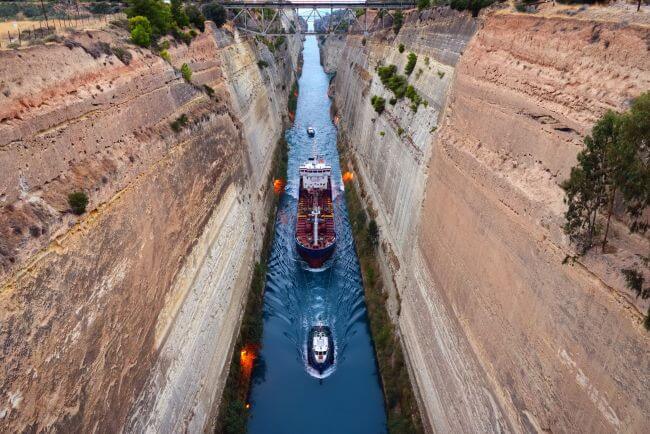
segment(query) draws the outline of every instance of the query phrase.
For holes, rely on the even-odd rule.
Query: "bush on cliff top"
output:
[[[131,38],[132,42],[139,46],[144,47],[150,47],[152,40],[152,27],[149,21],[146,17],[142,16],[136,16],[129,19],[129,28],[131,32]]]
[[[205,18],[199,9],[199,8],[193,5],[189,5],[185,8],[185,12],[188,17],[190,23],[203,32],[205,29]]]
[[[156,38],[166,33],[171,29],[173,22],[170,7],[161,0],[128,0],[129,7],[126,10],[127,17],[131,18],[139,16],[146,17],[150,23],[153,37]]]
[[[221,5],[216,2],[211,2],[204,6],[202,10],[204,15],[206,19],[213,21],[218,28],[221,28],[225,24],[226,20],[226,12],[222,5]]]

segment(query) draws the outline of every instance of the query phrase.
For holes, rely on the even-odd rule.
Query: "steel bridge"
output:
[[[381,1],[311,0],[296,0],[287,2],[271,1],[249,1],[227,2],[221,3],[227,12],[229,18],[238,30],[265,36],[277,36],[290,34],[319,35],[347,32],[347,25],[351,23],[356,24],[356,29],[350,33],[362,33],[366,36],[373,25],[380,24],[384,28],[384,19],[388,17],[394,17],[395,11],[416,8],[415,0],[399,1]],[[325,25],[304,29],[300,19],[307,23],[314,22],[318,18]],[[292,24],[288,32],[282,25],[277,26],[283,17]],[[369,21],[367,13],[372,10],[377,11],[373,18]],[[362,10],[363,14],[357,15],[357,10]],[[336,10],[336,20],[332,19]]]

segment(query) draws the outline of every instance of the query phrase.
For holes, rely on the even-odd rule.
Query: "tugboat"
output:
[[[309,332],[307,345],[308,357],[308,363],[311,366],[321,374],[334,363],[334,344],[330,327],[320,324],[311,327],[310,332]]]
[[[320,268],[326,260],[330,258],[334,250],[336,241],[332,200],[331,166],[326,164],[322,158],[312,157],[305,163],[301,165],[299,170],[300,178],[298,210],[295,238],[298,252],[311,268]]]
[[[309,137],[314,137],[315,135],[315,129],[310,126],[311,127],[307,127],[307,133]]]

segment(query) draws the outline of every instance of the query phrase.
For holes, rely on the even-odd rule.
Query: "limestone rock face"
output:
[[[272,153],[285,125],[287,97],[301,44],[299,37],[287,37],[288,44],[273,55],[254,41],[210,26],[188,46],[171,44],[171,65],[147,50],[132,47],[120,30],[87,31],[64,43],[0,52],[0,279],[0,345],[3,349],[0,376],[0,422],[9,431],[113,432],[150,429],[160,432],[199,431],[209,427],[221,392],[254,262],[258,254],[270,202],[268,180]],[[86,214],[78,217],[68,211],[67,196],[72,191],[85,191],[90,199]],[[193,70],[191,83],[185,82],[178,71],[184,62]],[[114,55],[116,46],[128,50],[132,57],[126,64]],[[184,114],[188,123],[175,133],[170,125]],[[257,67],[260,57],[270,64],[265,72]]]
[[[324,64],[337,72],[333,85],[337,119],[368,202],[376,211],[382,239],[382,265],[391,290],[389,301],[399,328],[426,422],[436,432],[550,431],[555,432],[643,432],[650,414],[650,336],[640,323],[649,305],[629,292],[619,270],[631,264],[644,268],[638,255],[647,255],[648,239],[629,235],[622,222],[615,222],[614,251],[603,255],[598,251],[563,266],[563,260],[574,253],[562,231],[564,203],[559,183],[565,179],[593,122],[608,109],[624,110],[631,99],[650,88],[650,58],[646,54],[650,32],[645,24],[617,22],[614,11],[605,22],[599,14],[568,16],[548,11],[540,16],[492,10],[478,19],[440,8],[421,13],[411,13],[397,37],[390,31],[376,31],[363,45],[360,36],[326,40],[322,46]],[[426,103],[413,113],[406,98],[390,106],[391,92],[383,86],[374,69],[379,65],[395,64],[401,74],[410,51],[419,57],[409,81]],[[374,94],[386,98],[386,111],[378,116],[369,102]],[[397,52],[399,43],[406,45],[404,53]]]

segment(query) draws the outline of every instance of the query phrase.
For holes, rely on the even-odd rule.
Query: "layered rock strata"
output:
[[[642,432],[650,414],[649,337],[640,322],[648,306],[628,290],[619,269],[631,266],[644,268],[639,256],[647,254],[648,238],[629,235],[621,222],[616,222],[611,251],[604,255],[598,251],[563,265],[565,257],[575,254],[562,231],[564,204],[560,182],[565,179],[593,122],[608,109],[624,110],[631,99],[650,88],[650,62],[647,53],[650,34],[647,24],[618,22],[614,13],[607,22],[594,15],[535,15],[493,11],[476,19],[444,8],[409,14],[397,37],[389,30],[374,33],[369,37],[328,38],[322,45],[324,66],[336,72],[333,88],[341,133],[350,150],[369,204],[376,210],[381,230],[384,276],[389,276],[390,299],[424,415],[432,431],[440,432],[550,431],[555,432]],[[375,67],[394,63],[402,74],[410,51],[419,57],[409,80],[425,103],[414,113],[407,98],[390,105],[391,92],[382,85]],[[374,94],[386,98],[386,111],[378,116],[369,101]]]
[[[171,43],[171,65],[151,52],[128,45],[127,35],[117,29],[82,32],[62,43],[0,52],[0,345],[3,349],[0,380],[0,421],[10,431],[114,432],[151,430],[160,432],[199,431],[209,427],[223,384],[248,285],[271,203],[267,183],[273,150],[285,127],[286,103],[301,45],[300,39],[292,36],[272,55],[262,43],[211,25],[188,46]],[[79,217],[70,212],[66,197],[73,191],[85,191],[90,199],[86,212]],[[185,62],[192,70],[191,84],[182,79],[179,69]],[[269,66],[263,69],[257,65],[262,58]]]

